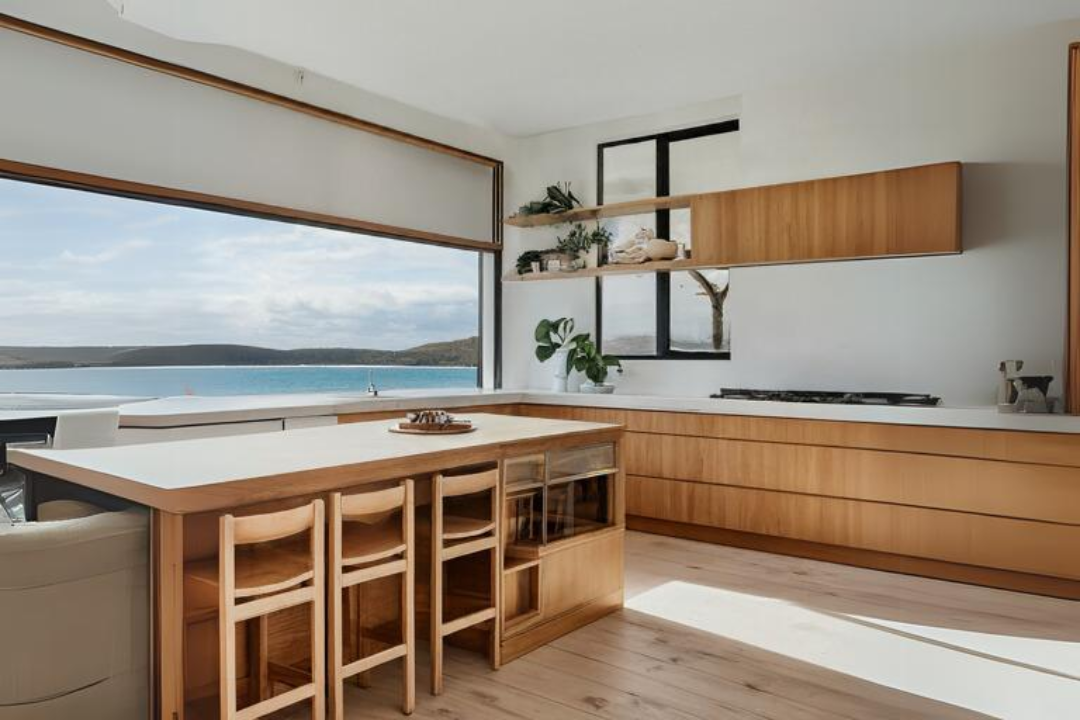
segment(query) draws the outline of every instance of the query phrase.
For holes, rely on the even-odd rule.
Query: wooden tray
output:
[[[428,435],[443,435],[462,434],[475,431],[478,428],[470,423],[451,423],[447,425],[434,427],[430,427],[424,424],[403,422],[389,427],[390,432],[405,434]]]

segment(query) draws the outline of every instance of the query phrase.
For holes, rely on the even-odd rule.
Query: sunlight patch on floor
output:
[[[1080,681],[1014,664],[1003,658],[1015,657],[1025,663],[1064,671],[1075,667],[1077,644],[990,636],[979,639],[979,633],[935,629],[933,634],[922,626],[814,610],[795,603],[674,580],[638,594],[626,602],[627,608],[881,685],[1002,718],[1072,718],[1080,704]],[[980,654],[968,653],[961,648],[975,648]]]
[[[994,657],[1006,662],[1027,665],[1033,668],[1070,677],[1080,682],[1080,635],[1076,641],[1056,640],[1042,638],[980,632],[929,625],[909,623],[851,614],[850,618],[882,629],[915,636],[960,649]]]

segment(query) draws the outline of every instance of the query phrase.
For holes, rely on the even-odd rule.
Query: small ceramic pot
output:
[[[611,384],[596,384],[589,381],[582,383],[579,389],[581,393],[590,394],[614,394],[615,386]]]

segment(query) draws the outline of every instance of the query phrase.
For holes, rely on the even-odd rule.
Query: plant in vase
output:
[[[567,234],[557,238],[557,250],[578,258],[586,268],[594,268],[600,265],[601,250],[607,247],[613,238],[612,232],[598,222],[595,230],[590,231],[581,223],[575,223]]]
[[[534,337],[537,343],[535,354],[539,362],[545,362],[553,357],[556,359],[553,390],[557,392],[567,392],[567,377],[573,367],[570,357],[571,350],[583,338],[587,338],[589,334],[572,335],[575,325],[572,318],[560,318],[555,320],[542,319],[535,328]]]
[[[569,364],[576,370],[585,374],[587,382],[582,384],[580,390],[584,393],[609,394],[614,392],[614,385],[606,383],[609,373],[613,367],[618,374],[623,372],[620,360],[616,356],[602,354],[596,345],[586,333],[575,337],[568,358]]]
[[[529,216],[543,214],[559,214],[570,211],[577,207],[581,207],[581,203],[571,190],[570,182],[563,183],[559,182],[546,188],[544,198],[529,202],[519,208],[518,214],[522,216]]]

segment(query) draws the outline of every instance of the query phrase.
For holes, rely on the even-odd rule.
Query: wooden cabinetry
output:
[[[628,528],[943,578],[1080,599],[1080,555],[1068,550],[1080,546],[1080,447],[1075,436],[1061,434],[555,406],[522,405],[518,411],[531,416],[622,423],[626,428],[622,457],[628,477],[626,491]]]
[[[550,450],[543,453],[504,460],[503,575],[503,659],[513,658],[541,645],[596,616],[622,605],[622,539],[624,532],[624,490],[616,443],[598,443]]]
[[[697,195],[691,202],[694,264],[715,265],[740,265],[951,253],[960,253],[960,163],[953,162],[903,169]]]

